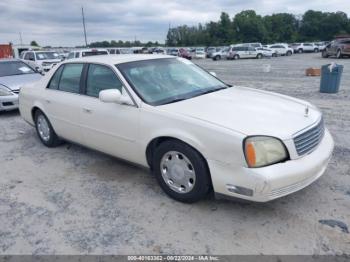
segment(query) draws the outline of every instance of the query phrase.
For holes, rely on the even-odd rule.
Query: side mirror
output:
[[[133,105],[133,103],[129,96],[122,95],[120,91],[117,89],[106,89],[108,90],[104,90],[100,91],[99,96],[100,101],[107,103],[116,103],[120,104]]]
[[[212,76],[217,77],[217,74],[214,72],[209,72]]]
[[[42,75],[44,75],[44,73],[42,69],[43,68],[37,67],[36,66],[35,70]]]

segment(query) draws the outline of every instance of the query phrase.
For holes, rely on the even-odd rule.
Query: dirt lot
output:
[[[294,194],[266,204],[249,204],[210,199],[191,205],[176,202],[168,198],[159,188],[154,178],[148,171],[76,145],[66,144],[54,149],[48,149],[40,143],[33,128],[20,119],[18,112],[0,113],[0,254],[129,254],[133,253],[152,254],[160,253],[193,254],[321,254],[350,253],[350,70],[350,59],[336,60],[345,66],[340,93],[335,95],[319,94],[319,77],[304,77],[304,68],[311,66],[319,66],[336,59],[322,59],[318,53],[259,60],[221,61],[204,60],[195,62],[214,72],[228,83],[274,91],[308,100],[322,109],[326,123],[334,137],[336,145],[333,158],[324,176],[307,188]],[[263,64],[271,64],[271,73],[263,73]]]

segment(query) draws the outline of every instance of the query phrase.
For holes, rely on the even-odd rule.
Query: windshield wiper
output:
[[[162,105],[169,104],[181,101],[188,99],[186,98],[177,98],[172,100],[171,100],[164,103],[162,103]]]
[[[221,88],[212,89],[204,91],[198,94],[198,96],[211,93],[221,90],[229,88],[227,87],[219,87]]]

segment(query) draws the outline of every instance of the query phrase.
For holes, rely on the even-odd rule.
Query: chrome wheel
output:
[[[50,128],[48,123],[45,117],[41,114],[40,114],[37,119],[37,129],[40,136],[44,141],[48,141],[50,138]]]
[[[196,176],[195,171],[193,165],[189,159],[183,154],[179,152],[175,151],[170,151],[165,153],[160,162],[160,169],[163,179],[170,189],[178,193],[186,193],[190,192],[193,188],[195,184],[196,180]]]

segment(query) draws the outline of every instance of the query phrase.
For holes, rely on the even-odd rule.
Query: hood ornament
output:
[[[306,106],[305,110],[304,114],[305,112],[304,116],[307,117],[309,116],[309,108],[310,107]]]

